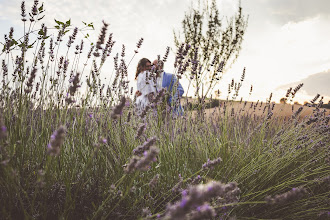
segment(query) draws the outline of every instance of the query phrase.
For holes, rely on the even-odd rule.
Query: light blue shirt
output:
[[[162,88],[166,88],[170,95],[168,102],[172,107],[174,104],[174,109],[178,114],[182,115],[183,111],[180,102],[177,107],[177,99],[180,99],[184,93],[184,90],[180,82],[176,83],[177,79],[175,75],[170,73],[163,72],[163,74],[161,74],[162,80]],[[177,91],[173,91],[173,86],[175,86],[176,90]]]

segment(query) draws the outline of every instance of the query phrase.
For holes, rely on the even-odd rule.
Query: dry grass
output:
[[[256,115],[257,116],[267,116],[268,112],[268,108],[267,108],[265,103],[247,102],[246,103],[237,101],[238,102],[230,101],[221,101],[221,106],[219,107],[205,109],[205,114],[207,117],[214,116],[218,114],[224,114],[224,102],[226,106],[226,111],[231,113],[233,108],[235,114],[239,113],[244,115],[248,114],[252,116]],[[302,119],[308,116],[310,116],[316,111],[316,107],[311,107],[305,106],[298,104],[282,104],[275,103],[274,107],[272,111],[275,117],[279,117],[283,118],[288,117],[290,118],[301,106],[303,109],[299,115],[298,119]],[[330,115],[330,110],[326,109],[325,115]],[[188,99],[188,101],[194,103],[194,99]],[[198,111],[193,111],[194,116]],[[323,111],[324,107],[319,110]]]

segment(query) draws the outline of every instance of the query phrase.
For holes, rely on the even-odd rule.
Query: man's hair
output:
[[[135,79],[137,79],[138,76],[141,71],[142,73],[143,68],[145,67],[147,63],[150,63],[151,65],[151,61],[150,60],[146,58],[142,58],[138,63],[136,71]]]
[[[164,62],[161,60],[154,60],[157,61],[157,66],[159,69],[163,69],[164,65]]]

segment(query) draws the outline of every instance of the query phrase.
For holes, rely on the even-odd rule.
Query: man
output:
[[[166,88],[169,94],[168,104],[173,107],[174,107],[174,111],[178,113],[178,114],[182,116],[183,110],[180,103],[180,99],[182,96],[184,92],[184,90],[182,86],[177,79],[174,74],[164,72],[163,68],[164,62],[156,60],[153,61],[153,68],[155,68],[156,72],[156,88],[159,92],[162,88]]]

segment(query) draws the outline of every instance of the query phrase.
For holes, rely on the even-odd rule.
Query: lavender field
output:
[[[115,41],[108,29],[108,24],[104,22],[97,41],[92,45],[86,40],[78,39],[82,30],[73,26],[70,21],[57,21],[57,28],[51,29],[41,24],[44,10],[39,1],[35,1],[32,11],[27,12],[23,1],[21,8],[24,25],[24,36],[14,37],[15,29],[10,29],[1,44],[0,128],[0,219],[328,219],[330,215],[330,117],[326,110],[320,107],[324,103],[317,97],[312,101],[315,106],[313,113],[305,117],[299,117],[306,107],[296,108],[288,118],[280,117],[274,112],[271,97],[264,103],[241,104],[239,109],[232,106],[239,101],[234,98],[240,87],[230,85],[231,95],[214,109],[221,114],[205,114],[206,108],[211,99],[203,100],[182,98],[181,102],[185,108],[184,115],[178,116],[166,103],[166,91],[160,92],[144,112],[138,114],[134,105],[134,93],[129,86],[127,66],[134,57],[126,57],[124,45],[121,51],[112,51]],[[184,77],[183,65],[190,65],[186,54],[190,47],[183,44],[177,52],[177,78]],[[104,81],[101,75],[102,69],[106,62],[114,64],[110,83]],[[298,85],[286,94],[287,99],[292,101],[302,85]],[[142,38],[135,48],[127,48],[138,53],[143,44]],[[256,115],[253,109],[260,105],[263,113]],[[169,51],[158,58],[166,61]],[[238,83],[244,83],[244,72]],[[85,24],[87,28],[92,28],[93,24]]]

